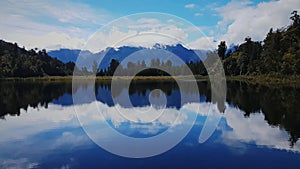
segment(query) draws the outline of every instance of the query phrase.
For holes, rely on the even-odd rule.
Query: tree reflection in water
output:
[[[277,126],[286,130],[290,135],[289,143],[292,148],[300,137],[300,112],[298,108],[300,97],[300,88],[292,87],[268,87],[260,85],[247,84],[247,83],[235,81],[229,81],[227,84],[227,101],[230,105],[238,108],[245,112],[244,117],[249,118],[252,113],[260,112],[264,114],[265,119],[270,126]],[[0,95],[1,99],[0,106],[0,117],[4,120],[6,115],[20,115],[20,110],[22,109],[26,110],[30,107],[38,108],[40,106],[47,108],[48,104],[58,99],[65,94],[72,94],[72,86],[71,82],[0,82]],[[145,106],[150,104],[148,100],[149,93],[154,89],[160,89],[165,93],[168,99],[167,102],[167,107],[174,107],[178,109],[180,108],[180,98],[182,94],[192,97],[194,90],[188,91],[184,91],[184,93],[180,93],[177,83],[164,81],[165,82],[132,82],[129,91],[130,98],[134,106]],[[110,106],[113,106],[112,96],[110,90],[110,82],[97,82],[95,86],[96,90],[96,99]],[[202,81],[198,83],[199,90],[201,97],[201,101],[211,102],[210,83],[206,81]],[[117,97],[124,89],[120,83],[118,90],[113,97]],[[85,89],[88,85],[83,83],[81,88]],[[190,85],[187,81],[185,85]],[[68,98],[72,103],[72,98]]]

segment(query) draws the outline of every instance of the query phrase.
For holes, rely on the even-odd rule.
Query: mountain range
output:
[[[179,65],[180,63],[193,62],[197,62],[206,58],[207,51],[203,50],[193,50],[185,48],[182,44],[172,45],[165,45],[155,44],[152,48],[126,46],[124,46],[117,48],[107,48],[104,50],[97,53],[93,53],[89,51],[85,50],[73,49],[62,49],[50,51],[49,50],[48,55],[61,61],[65,63],[70,62],[76,62],[80,54],[80,63],[77,64],[77,66],[84,66],[91,70],[92,62],[102,60],[98,67],[101,69],[106,69],[113,58],[117,60],[126,66],[129,61],[134,62],[141,61],[142,63],[143,59],[148,67],[151,63],[151,59],[160,59],[160,61],[165,62],[170,59],[173,63],[173,65]],[[174,57],[180,58],[182,62],[176,62]]]

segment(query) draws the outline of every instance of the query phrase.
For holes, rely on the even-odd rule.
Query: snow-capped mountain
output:
[[[205,60],[207,51],[199,50],[193,50],[185,48],[182,44],[172,45],[163,45],[157,44],[150,48],[140,47],[124,46],[117,48],[107,48],[106,50],[96,53],[92,53],[88,51],[75,50],[69,49],[61,49],[53,51],[49,51],[48,54],[49,56],[54,57],[60,60],[65,63],[70,62],[76,62],[77,58],[81,55],[81,64],[86,65],[91,65],[96,60],[102,60],[98,67],[102,69],[108,67],[111,60],[115,59],[122,63],[122,64],[126,65],[129,59],[123,60],[131,55],[131,59],[129,61],[135,62],[140,61],[145,61],[147,65],[150,65],[152,59],[159,59],[164,62],[172,57],[176,57],[181,59],[183,63],[190,62],[196,62],[200,60]],[[85,66],[89,68],[91,66]],[[173,64],[176,65],[176,63]]]

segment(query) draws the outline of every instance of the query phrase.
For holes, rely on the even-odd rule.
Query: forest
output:
[[[300,75],[300,19],[299,15],[297,11],[293,11],[290,19],[294,22],[290,25],[285,28],[274,30],[271,28],[265,39],[262,41],[252,41],[250,37],[246,37],[244,43],[235,47],[235,52],[230,51],[226,52],[226,42],[222,41],[218,47],[218,54],[222,60],[224,68],[226,75],[259,75],[263,74],[280,75]]]
[[[0,40],[0,77],[31,77],[54,76],[61,76],[72,75],[73,71],[75,67],[75,63],[69,62],[65,64],[59,60],[55,58],[49,57],[45,49],[38,51],[38,49],[25,50],[26,47],[20,48],[17,43],[10,43]]]

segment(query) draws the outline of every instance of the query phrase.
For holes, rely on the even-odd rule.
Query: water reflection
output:
[[[290,140],[290,146],[294,146],[294,145],[300,137],[300,112],[298,107],[300,98],[300,88],[287,87],[283,88],[277,87],[268,87],[257,85],[248,85],[243,83],[233,82],[228,84],[228,92],[227,96],[228,102],[233,104],[244,112],[244,115],[247,119],[251,114],[259,112],[263,113],[265,119],[270,126],[274,126],[284,128],[290,135],[289,142]]]
[[[300,113],[296,107],[300,96],[299,88],[273,88],[236,82],[228,82],[228,94],[226,108],[219,126],[210,140],[204,144],[198,144],[197,139],[207,115],[208,109],[211,105],[209,82],[198,82],[201,103],[186,103],[181,106],[178,102],[181,96],[194,97],[189,91],[179,92],[177,86],[171,83],[165,82],[157,85],[141,84],[137,83],[132,85],[130,89],[130,98],[136,107],[131,108],[119,107],[123,112],[128,112],[131,118],[142,123],[132,123],[118,113],[115,108],[120,105],[115,105],[112,101],[109,83],[96,83],[96,91],[97,101],[73,105],[72,100],[70,83],[0,83],[1,87],[7,88],[7,90],[1,90],[1,115],[5,120],[0,120],[0,146],[1,150],[0,159],[0,168],[16,167],[25,168],[35,167],[40,168],[56,168],[61,167],[80,168],[84,166],[74,159],[82,159],[82,156],[74,155],[74,152],[87,152],[92,153],[97,147],[86,135],[79,124],[73,106],[86,110],[85,115],[90,118],[88,123],[83,125],[100,125],[105,122],[109,122],[117,131],[132,137],[151,137],[165,131],[172,123],[182,109],[190,110],[178,117],[175,125],[179,126],[185,122],[190,113],[197,113],[198,117],[194,127],[187,137],[174,151],[170,151],[166,156],[176,153],[180,157],[180,151],[184,146],[187,151],[198,150],[191,153],[195,158],[199,156],[203,157],[202,151],[211,151],[205,147],[219,147],[218,152],[226,156],[222,158],[233,163],[237,159],[253,152],[260,153],[266,157],[276,154],[280,156],[292,157],[285,160],[286,164],[291,162],[289,168],[297,168],[300,158],[298,154],[288,154],[287,150],[291,152],[300,153],[300,146],[297,141],[300,136]],[[159,88],[167,94],[167,106],[165,115],[153,122],[148,122],[158,110],[150,106],[148,99],[151,90]],[[93,112],[95,104],[99,107],[104,116],[90,116],[89,112]],[[153,113],[142,117],[130,112],[144,111],[146,109]],[[75,92],[80,93],[93,86],[83,86]],[[284,161],[271,161],[267,164],[277,166]],[[101,134],[111,141],[117,141],[110,137],[110,132]],[[259,160],[259,156],[254,155],[250,158]],[[104,158],[119,160],[110,156]],[[219,110],[215,105],[215,111]],[[20,116],[10,116],[16,114]],[[257,164],[251,166],[261,166]],[[230,150],[225,151],[226,147]]]
[[[232,146],[235,146],[235,143],[244,142],[255,144],[255,145],[266,146],[270,148],[289,150],[297,152],[300,152],[300,144],[295,143],[291,146],[289,133],[281,128],[280,126],[272,126],[268,124],[265,120],[266,119],[264,114],[260,112],[254,112],[246,118],[243,115],[245,112],[237,108],[231,107],[227,107],[225,114],[226,123],[231,129],[227,130],[223,130],[222,137],[224,139],[223,142]]]
[[[3,118],[7,115],[20,115],[20,110],[22,109],[26,110],[30,107],[38,108],[38,106],[42,106],[47,108],[49,103],[54,100],[57,99],[64,94],[71,94],[72,92],[71,83],[52,83],[30,82],[0,82],[0,100],[1,98],[0,105],[0,117]]]

